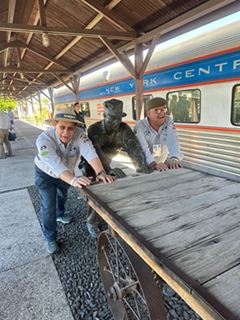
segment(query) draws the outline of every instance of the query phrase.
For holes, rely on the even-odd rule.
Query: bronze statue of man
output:
[[[104,110],[103,115],[104,119],[89,126],[88,131],[88,136],[92,142],[107,174],[113,175],[117,178],[121,178],[125,177],[125,173],[119,168],[111,168],[110,163],[111,165],[112,160],[120,151],[122,149],[126,151],[137,171],[140,172],[149,173],[153,171],[151,167],[146,164],[144,154],[133,131],[130,126],[122,121],[122,118],[127,115],[123,111],[123,104],[122,100],[113,99],[103,102]],[[90,209],[87,215],[87,225],[89,232],[92,237],[96,237],[99,233],[98,222],[99,224],[99,217],[96,212]],[[79,167],[82,171],[84,175],[96,177],[95,172],[84,158],[82,158]]]

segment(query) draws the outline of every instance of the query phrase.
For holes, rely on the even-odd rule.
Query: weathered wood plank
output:
[[[133,178],[132,181],[136,184],[128,183],[124,188],[116,182],[110,185],[101,185],[101,189],[98,185],[88,187],[95,194],[113,210],[120,215],[124,215],[124,211],[128,214],[157,208],[161,205],[168,204],[174,201],[181,201],[184,199],[188,199],[192,196],[208,192],[213,190],[217,190],[225,185],[230,185],[231,182],[225,179],[214,177],[207,175],[203,175],[201,179],[193,171],[194,175],[188,174],[174,177],[174,188],[173,183],[169,177],[165,180],[158,181],[154,181],[150,183],[144,182],[144,178],[139,179]],[[183,183],[186,187],[183,190]],[[115,185],[117,189],[112,188]],[[147,184],[147,190],[145,189]]]
[[[123,216],[121,211],[118,215],[124,218],[127,223],[141,233],[141,229],[146,230],[146,234],[150,228],[150,236],[148,236],[148,240],[150,240],[181,229],[186,229],[197,223],[202,223],[202,221],[216,216],[217,220],[219,216],[226,215],[230,216],[229,212],[236,209],[240,204],[240,198],[236,198],[232,193],[237,190],[235,186],[226,186],[218,193],[212,191],[207,194],[196,195],[189,202],[189,199],[184,199],[180,202],[176,201],[170,204],[166,204],[156,209],[154,208],[147,211],[136,212],[135,214],[124,214]],[[225,192],[224,197],[222,195],[223,190]],[[231,205],[229,205],[229,201],[231,198]],[[215,228],[213,224],[213,232]]]
[[[203,204],[211,202],[210,196],[214,198],[218,197],[218,199],[225,198],[225,193],[229,195],[229,197],[235,197],[236,191],[236,186],[229,183],[230,182],[226,180],[220,184],[218,180],[212,185],[208,183],[202,185],[202,187],[196,187],[194,183],[188,185],[188,192],[184,191],[181,184],[173,188],[175,189],[169,192],[169,188],[159,193],[159,190],[155,190],[148,193],[141,194],[137,194],[133,196],[125,195],[125,198],[115,200],[108,200],[115,197],[115,193],[107,199],[105,198],[102,199],[109,207],[122,217],[129,216],[133,214],[138,214],[143,211],[150,215],[156,210],[167,208],[169,213],[186,210],[190,205],[193,211],[195,206],[198,206],[198,197]],[[232,189],[232,193],[229,193],[227,188]]]
[[[201,176],[202,180],[203,178],[202,174],[198,172],[187,169],[181,169],[177,170],[170,170],[166,172],[154,172],[150,174],[141,175],[127,178],[119,179],[114,183],[110,184],[102,184],[92,185],[88,187],[91,191],[104,201],[111,199],[114,193],[114,200],[116,201],[128,195],[129,197],[141,193],[145,194],[155,190],[159,190],[159,192],[173,186],[173,182],[172,177],[174,177],[174,184],[175,186],[180,184],[194,182],[196,183]],[[212,179],[210,175],[205,174],[204,179]]]
[[[185,272],[192,278],[198,281],[200,284],[205,283],[211,279],[215,278],[219,275],[225,272],[240,263],[240,237],[239,239],[240,231],[240,224],[237,227],[222,234],[217,235],[212,237],[205,241],[203,241],[186,250],[175,255],[170,257],[170,260],[174,262],[179,268]]]
[[[222,302],[223,305],[233,311],[233,312],[236,317],[236,319],[240,319],[240,260],[239,264],[235,267],[222,274],[208,282],[203,285],[207,290],[215,296],[218,300]]]
[[[165,172],[161,172],[155,171],[149,174],[145,174],[137,173],[133,175],[129,176],[124,177],[126,178],[117,179],[115,183],[111,184],[112,188],[112,190],[116,190],[118,191],[119,189],[123,190],[127,189],[131,184],[131,186],[135,186],[144,182],[147,184],[150,183],[152,184],[156,181],[168,180],[171,177],[176,177],[180,176],[185,177],[188,173],[190,176],[199,175],[197,176],[202,177],[202,173],[188,169],[184,168],[180,168],[182,169],[174,170],[169,170]],[[108,184],[106,184],[100,183],[101,187],[102,188],[99,188],[99,184],[94,184],[90,186],[91,190],[98,192],[108,192],[109,190]]]
[[[159,248],[165,255],[170,256],[187,249],[198,244],[206,241],[211,239],[215,236],[228,231],[236,226],[240,226],[239,212],[239,208],[234,207],[227,214],[223,212],[220,214],[204,220],[190,223],[185,226],[183,225],[181,228],[177,229],[171,233],[164,234],[163,236],[157,236],[157,229],[155,226],[143,229],[141,229],[141,234],[157,248]],[[167,228],[167,225],[164,226]],[[154,235],[156,236],[154,239]],[[193,218],[194,221],[194,215]]]

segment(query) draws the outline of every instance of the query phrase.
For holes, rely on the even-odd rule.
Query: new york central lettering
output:
[[[170,68],[166,68],[145,74],[143,80],[143,86],[144,90],[151,90],[159,88],[169,88],[177,83],[183,85],[189,83],[209,81],[213,81],[219,79],[223,79],[226,77],[238,75],[240,70],[240,60],[239,53],[236,53],[234,57],[230,58],[224,56],[219,59],[204,59],[195,61],[192,63],[180,64],[177,66]],[[117,94],[131,94],[135,92],[136,84],[132,78],[127,78],[115,84],[100,87],[100,97],[105,95],[110,96]]]
[[[111,86],[113,87],[106,88],[106,92],[107,94],[118,93],[120,92],[120,90],[119,86]]]
[[[143,86],[145,87],[149,87],[157,84],[157,78],[155,77],[150,78],[148,80],[148,78],[143,80]],[[135,82],[129,82],[129,85],[132,90],[135,86]]]
[[[227,74],[230,69],[231,73],[233,71],[240,70],[240,58],[239,60],[235,60],[231,62],[224,62],[206,66],[201,66],[194,68],[189,69],[182,71],[178,71],[173,74],[174,81],[175,80],[179,80],[183,79],[192,78],[204,75],[208,75],[210,76],[213,74],[221,74],[221,75],[225,73]]]

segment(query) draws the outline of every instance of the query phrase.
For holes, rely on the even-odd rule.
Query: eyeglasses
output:
[[[63,125],[59,126],[59,129],[63,131],[66,129],[68,130],[66,131],[70,131],[70,132],[75,130],[75,127],[69,126],[71,127],[61,126]]]
[[[165,113],[167,111],[167,107],[163,107],[165,108],[160,108],[162,109],[158,108],[154,109],[154,111],[156,114],[160,114],[161,112]]]

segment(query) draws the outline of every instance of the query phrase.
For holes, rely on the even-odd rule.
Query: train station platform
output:
[[[64,226],[58,225],[58,240],[60,247],[59,253],[50,256],[45,249],[45,242],[41,229],[39,216],[40,208],[40,198],[37,189],[34,185],[34,158],[36,154],[36,139],[43,129],[37,127],[20,120],[16,120],[16,132],[19,140],[12,142],[13,157],[0,160],[0,219],[1,223],[0,232],[0,320],[113,320],[111,312],[107,302],[99,272],[96,245],[96,240],[90,237],[86,227],[86,204],[75,188],[71,187],[69,191],[68,200],[66,204],[66,212],[72,214],[74,223]],[[177,318],[180,313],[183,319],[200,319],[173,290],[163,291],[168,319]],[[119,167],[128,175],[136,175],[135,169],[126,154],[122,153],[113,160],[112,167]],[[100,226],[101,232],[107,227],[106,223],[102,220]],[[75,174],[79,175],[78,169],[75,167]]]
[[[69,307],[60,281],[52,259],[45,249],[45,244],[40,225],[35,212],[27,190],[28,187],[34,185],[34,158],[36,154],[36,147],[35,142],[37,137],[43,130],[28,124],[20,120],[16,120],[16,133],[18,137],[17,141],[11,142],[13,153],[13,157],[9,157],[0,161],[0,218],[1,222],[0,237],[0,320],[31,320],[35,319],[48,320],[69,320],[73,319],[72,314]]]
[[[28,188],[34,185],[34,158],[36,154],[36,146],[35,142],[42,129],[20,120],[16,120],[16,127],[17,141],[11,142],[13,153],[13,157],[9,157],[0,161],[0,218],[1,222],[0,235],[0,320],[31,320],[35,319],[48,320],[69,320],[74,319],[52,258],[47,252],[45,248],[45,242],[42,234],[41,227],[28,192]],[[128,170],[132,170],[130,164]],[[126,158],[126,165],[128,161]]]

